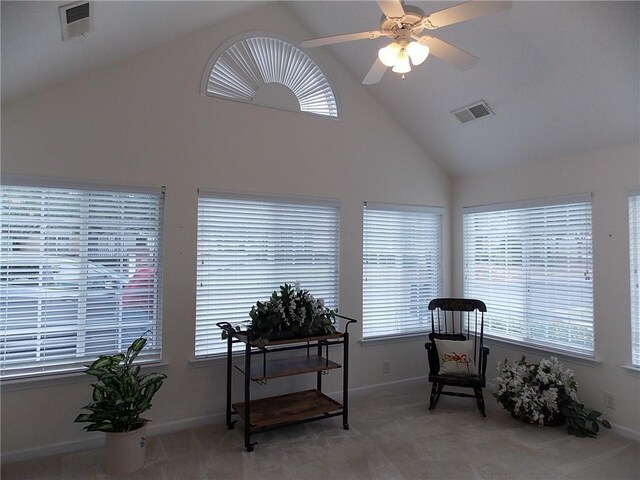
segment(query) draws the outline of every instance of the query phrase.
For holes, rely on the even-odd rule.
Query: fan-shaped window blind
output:
[[[500,338],[559,351],[592,357],[594,352],[591,195],[568,198],[464,208],[464,296],[483,300],[486,304],[485,333]]]
[[[305,53],[295,46],[281,39],[269,36],[261,35],[243,38],[223,47],[215,53],[206,70],[202,86],[202,94],[249,103],[255,103],[291,111],[299,111],[333,117],[339,116],[333,91],[325,75],[316,63]],[[297,100],[298,105],[294,105],[279,93],[273,94],[275,90],[268,88],[276,83],[287,87]],[[260,101],[257,97],[269,97],[268,101]]]
[[[632,339],[632,364],[640,368],[640,194],[629,196],[629,219],[630,241],[631,303]]]

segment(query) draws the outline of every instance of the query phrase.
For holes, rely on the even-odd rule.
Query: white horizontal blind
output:
[[[427,308],[429,301],[441,295],[442,285],[442,209],[413,208],[389,205],[364,204],[363,256],[363,339],[425,332],[430,324]]]
[[[591,201],[589,196],[572,202],[519,208],[505,205],[478,211],[464,209],[464,296],[483,300],[487,306],[485,318],[485,333],[492,336],[592,357],[594,350],[593,317],[593,293]]]
[[[631,277],[630,281],[631,293],[631,311],[632,333],[632,365],[640,367],[640,195],[634,195],[629,197],[629,220],[630,242],[630,267]]]
[[[13,185],[3,185],[0,189],[1,229],[0,304],[0,360],[2,378],[9,378],[61,372],[79,369],[102,354],[109,354],[125,350],[134,339],[147,332],[148,343],[140,357],[141,361],[158,360],[161,354],[161,283],[160,260],[163,193],[142,193]]]
[[[337,118],[338,114],[334,93],[325,75],[316,63],[305,53],[295,46],[281,39],[267,36],[251,36],[233,43],[218,55],[207,78],[206,95],[217,96],[237,101],[252,102],[258,90],[264,85],[271,83],[281,84],[289,88],[298,101],[300,111]],[[289,109],[285,103],[280,108]]]
[[[226,341],[221,341],[221,331],[215,324],[223,321],[232,323],[250,320],[249,315],[252,306],[258,301],[266,301],[281,284],[300,282],[302,288],[308,290],[317,298],[323,298],[328,308],[336,308],[338,303],[339,230],[339,211],[337,205],[306,203],[282,200],[201,195],[198,202],[197,287],[195,356],[199,357],[226,353]]]

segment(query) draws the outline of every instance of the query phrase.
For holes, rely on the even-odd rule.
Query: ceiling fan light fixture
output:
[[[401,51],[401,46],[394,41],[385,47],[381,48],[378,52],[378,58],[384,65],[388,67],[392,67],[395,65],[399,55]]]
[[[403,48],[398,55],[397,60],[395,64],[392,69],[393,72],[398,73],[407,73],[411,71],[410,61],[408,54]]]
[[[412,64],[415,66],[422,64],[426,60],[428,56],[430,51],[428,45],[423,45],[417,42],[413,41],[407,47],[406,51],[411,60]]]

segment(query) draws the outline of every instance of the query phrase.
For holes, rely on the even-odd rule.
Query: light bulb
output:
[[[429,47],[414,41],[409,44],[406,49],[407,53],[410,58],[413,65],[419,65],[425,61],[429,54]]]
[[[378,53],[378,56],[380,60],[385,66],[390,67],[394,66],[401,49],[401,46],[394,42],[393,42],[385,47],[380,49]]]
[[[392,70],[393,72],[398,73],[407,73],[411,71],[411,65],[410,67],[409,57],[404,49],[398,54],[396,63]]]

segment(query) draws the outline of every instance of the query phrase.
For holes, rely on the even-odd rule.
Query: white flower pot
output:
[[[146,424],[139,428],[139,429],[127,432],[117,433],[106,433],[106,437],[105,468],[106,472],[112,475],[124,475],[136,471],[144,466],[146,445]]]

